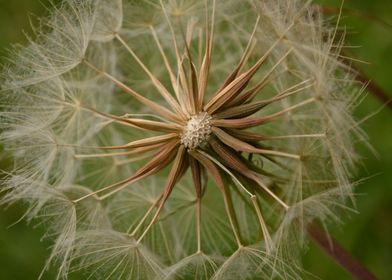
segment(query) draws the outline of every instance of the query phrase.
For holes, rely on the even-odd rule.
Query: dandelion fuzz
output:
[[[350,182],[357,158],[352,142],[366,139],[351,115],[361,90],[355,88],[347,68],[338,61],[343,40],[333,28],[329,28],[317,7],[309,1],[297,0],[236,1],[232,0],[122,0],[64,0],[35,30],[36,35],[27,46],[18,48],[11,54],[10,63],[2,71],[0,140],[12,156],[15,168],[5,175],[2,202],[6,204],[24,200],[29,206],[25,217],[45,222],[54,245],[45,270],[53,263],[58,266],[58,279],[64,279],[79,270],[91,279],[297,279],[302,276],[298,254],[303,243],[301,234],[314,219],[326,223],[339,218],[333,212],[338,208],[346,209],[345,201],[352,193]]]

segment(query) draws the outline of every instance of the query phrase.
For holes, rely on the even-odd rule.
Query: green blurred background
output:
[[[392,108],[386,108],[364,123],[363,127],[369,136],[371,144],[379,154],[377,156],[364,147],[358,147],[363,157],[363,167],[357,176],[358,179],[373,176],[357,187],[357,209],[359,214],[344,215],[345,223],[334,227],[331,231],[333,237],[337,240],[380,279],[392,279]],[[361,47],[349,50],[356,58],[369,62],[369,65],[357,64],[369,78],[380,86],[392,98],[392,0],[346,0],[344,5],[346,9],[343,14],[342,25],[347,27],[347,43]],[[17,205],[6,209],[0,209],[0,280],[24,280],[37,279],[48,255],[50,243],[40,240],[45,229],[22,222],[7,228],[23,215],[23,205]],[[29,19],[31,15],[42,15],[46,13],[44,6],[48,4],[49,0],[0,0],[0,63],[4,63],[7,49],[14,43],[26,43],[24,33],[31,34]],[[311,273],[323,279],[352,279],[317,247],[310,242],[309,250],[304,255],[305,268]],[[356,112],[358,118],[362,118],[380,109],[383,104],[370,93]],[[339,7],[342,0],[317,0],[322,4],[329,7]],[[54,273],[48,272],[43,279],[54,279]],[[74,279],[83,279],[75,274]]]

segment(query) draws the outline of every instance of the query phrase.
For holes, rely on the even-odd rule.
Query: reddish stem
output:
[[[324,230],[323,230],[317,225],[313,224],[308,227],[308,235],[314,242],[317,245],[338,264],[350,274],[354,279],[363,280],[373,280],[378,279],[363,266],[346,250],[335,240],[328,237]]]
[[[361,70],[351,65],[351,67],[355,70],[357,74],[356,79],[361,82],[365,84],[367,83],[367,90],[380,101],[391,110],[392,110],[392,100],[387,93],[384,92],[382,88],[375,83],[368,78],[365,74],[361,72]]]
[[[380,101],[384,104],[392,111],[392,99],[379,85],[374,82],[365,74],[357,67],[351,63],[348,59],[342,58],[341,60],[347,65],[351,68],[356,75],[356,80],[362,83],[367,84],[367,90]],[[362,11],[345,8],[342,9],[337,7],[327,6],[320,6],[321,10],[324,14],[338,14],[342,12],[347,12],[345,13],[351,14],[355,16],[364,18],[368,20],[376,22],[383,25],[383,26],[388,28],[392,28],[392,25],[386,22],[379,18]]]

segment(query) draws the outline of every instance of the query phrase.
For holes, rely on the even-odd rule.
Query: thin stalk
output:
[[[290,207],[284,202],[275,194],[267,187],[259,177],[255,175],[253,179],[259,186],[273,198],[286,210],[284,211],[288,211]]]
[[[159,39],[154,27],[150,25],[150,29],[155,42],[160,52],[171,81],[172,87],[181,106],[183,101],[181,97],[178,89],[176,76],[175,76],[173,71],[170,65],[168,58],[165,53]]]
[[[201,197],[199,197],[197,198],[196,209],[196,222],[197,246],[197,253],[201,253],[202,252],[201,249]]]
[[[363,280],[375,280],[377,279],[368,269],[363,266],[346,250],[335,240],[329,237],[318,225],[312,224],[307,229],[308,234],[315,244],[318,246],[338,264],[350,274],[354,279]]]
[[[132,49],[124,40],[119,34],[116,34],[115,37],[124,47],[131,55],[137,62],[147,75],[158,91],[171,107],[184,121],[186,118],[180,106],[172,96],[162,84],[152,73],[141,60]]]
[[[261,210],[257,201],[257,197],[256,196],[252,196],[251,199],[253,205],[257,216],[259,221],[260,226],[262,231],[265,243],[267,253],[270,253],[272,250],[273,243],[267,226],[262,215]]]
[[[175,114],[169,110],[154,102],[143,96],[126,85],[118,80],[113,76],[106,72],[98,68],[86,60],[84,60],[84,63],[98,73],[102,74],[103,76],[107,78],[114,83],[117,87],[121,89],[127,94],[134,98],[144,105],[148,107],[155,112],[161,116],[177,123],[183,124],[183,120]]]
[[[139,222],[135,229],[129,235],[133,237],[138,232],[142,225],[146,220],[151,213],[152,211],[156,206],[161,199],[162,198],[162,194],[160,197],[153,202],[143,217]]]

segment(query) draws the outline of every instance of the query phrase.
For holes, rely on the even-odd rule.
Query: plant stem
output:
[[[341,60],[347,65],[351,68],[356,75],[356,80],[364,84],[367,84],[367,90],[380,101],[392,111],[392,99],[388,93],[384,91],[381,87],[370,79],[366,74],[362,72],[360,68],[357,67],[347,59],[343,58]],[[331,6],[321,6],[322,12],[325,14],[338,14],[343,12],[375,22],[382,25],[387,28],[392,28],[392,25],[386,22],[379,18],[362,11],[358,10],[344,8],[341,10],[340,8]],[[351,57],[350,55],[346,57]]]
[[[357,73],[356,79],[361,82],[365,84],[367,83],[367,85],[366,89],[370,92],[380,101],[391,110],[392,110],[392,98],[377,84],[368,78],[361,70],[356,67],[352,65],[351,66]]]
[[[354,279],[363,280],[373,280],[378,279],[363,266],[346,250],[335,240],[329,237],[324,230],[317,225],[313,224],[308,227],[307,231],[309,236],[313,241],[317,245],[338,264],[350,274]]]

